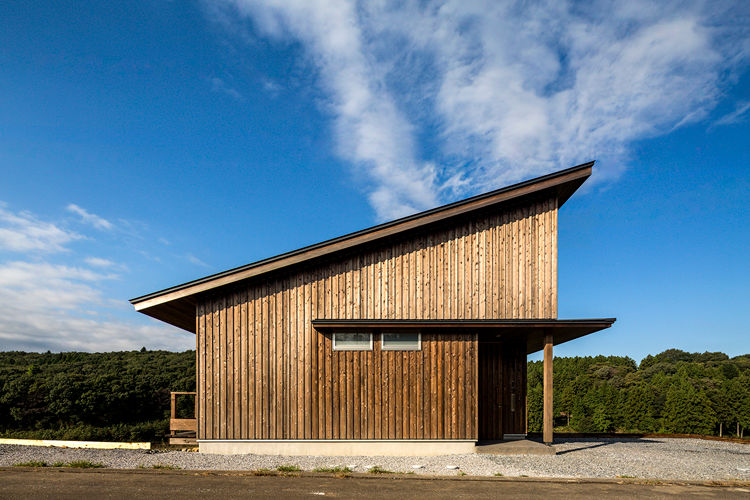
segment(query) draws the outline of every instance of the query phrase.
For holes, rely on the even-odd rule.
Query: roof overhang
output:
[[[516,184],[460,201],[409,216],[276,256],[135,298],[130,300],[135,310],[195,334],[196,295],[205,292],[318,259],[362,245],[370,244],[382,239],[460,217],[472,212],[518,202],[525,198],[552,195],[557,196],[559,208],[576,191],[591,174],[594,163],[593,161],[564,170]]]
[[[378,332],[399,331],[415,331],[435,333],[478,333],[483,340],[525,342],[527,354],[539,351],[544,347],[544,337],[550,333],[553,338],[553,344],[557,345],[610,327],[617,320],[613,318],[599,318],[596,319],[508,319],[456,320],[383,320],[369,319],[347,320],[343,319],[313,320],[313,327],[321,333],[358,330]]]

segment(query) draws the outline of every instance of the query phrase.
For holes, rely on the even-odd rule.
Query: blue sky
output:
[[[558,347],[556,355],[617,354],[640,358],[667,348],[747,354],[750,217],[746,202],[750,187],[750,10],[744,2],[679,3],[597,2],[584,8],[574,2],[448,2],[366,3],[221,1],[209,2],[28,2],[0,5],[0,299],[0,350],[100,350],[146,348],[191,349],[194,337],[135,313],[126,299],[428,208],[596,158],[596,175],[562,208],[559,227],[559,317],[564,318],[617,316],[613,329]]]

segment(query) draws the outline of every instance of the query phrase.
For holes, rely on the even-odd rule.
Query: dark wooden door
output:
[[[479,352],[478,375],[479,380],[478,395],[479,439],[487,441],[500,440],[507,434],[526,434],[526,353],[524,344],[512,342],[479,342]]]
[[[504,389],[503,410],[503,428],[504,434],[526,434],[526,404],[527,366],[525,345],[518,343],[504,343],[502,350],[502,357],[503,373],[502,384]]]
[[[502,440],[504,431],[503,424],[503,365],[501,344],[496,342],[479,342],[478,382],[478,407],[479,425],[478,434],[479,440],[489,441]]]

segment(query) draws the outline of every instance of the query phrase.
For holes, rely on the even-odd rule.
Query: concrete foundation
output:
[[[432,456],[474,453],[476,441],[470,440],[198,440],[199,451],[203,453],[216,454],[251,454],[296,456],[305,455],[332,456]]]

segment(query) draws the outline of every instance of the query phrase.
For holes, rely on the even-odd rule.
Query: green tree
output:
[[[704,391],[695,389],[691,383],[681,379],[668,391],[665,403],[664,414],[662,420],[662,428],[664,432],[673,433],[704,434],[712,434],[716,423],[716,417],[709,400]]]

